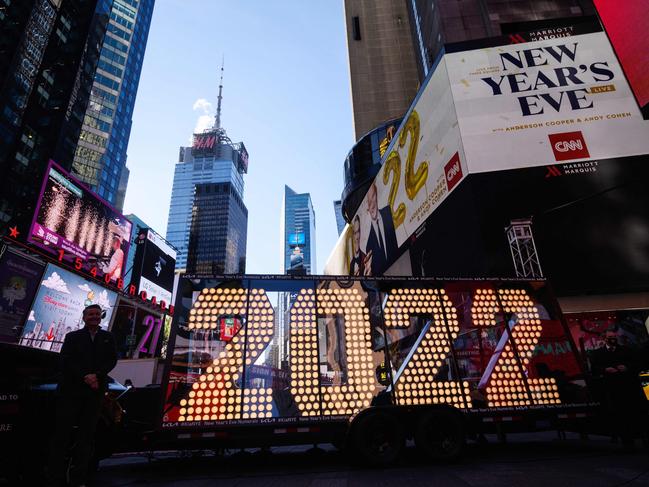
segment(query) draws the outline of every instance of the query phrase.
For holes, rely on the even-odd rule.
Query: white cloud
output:
[[[197,119],[196,125],[194,129],[194,133],[198,133],[202,132],[207,129],[211,128],[213,126],[214,120],[211,115],[202,115]]]
[[[53,272],[51,276],[42,282],[42,285],[46,287],[66,294],[70,294],[70,293],[64,280],[59,276],[57,272]]]
[[[90,292],[92,292],[92,288],[89,287],[87,283],[82,283],[84,284],[78,285],[78,288],[87,293]]]
[[[193,107],[192,107],[194,111],[199,110],[203,112],[205,114],[209,114],[212,110],[212,104],[207,100],[203,98],[199,98],[194,102]]]
[[[194,103],[192,107],[194,111],[202,112],[202,114],[198,117],[193,133],[200,133],[212,127],[214,123],[214,117],[213,106],[207,99],[203,98],[198,98]],[[190,136],[190,145],[192,142],[192,136]]]
[[[98,298],[97,299],[97,304],[101,306],[104,310],[107,310],[111,306],[109,301],[108,298],[107,292],[106,290],[102,290],[99,294]]]

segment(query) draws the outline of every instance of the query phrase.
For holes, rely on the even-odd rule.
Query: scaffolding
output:
[[[512,220],[505,230],[509,245],[517,277],[522,278],[538,278],[543,276],[537,251],[533,236],[532,227],[532,218]]]

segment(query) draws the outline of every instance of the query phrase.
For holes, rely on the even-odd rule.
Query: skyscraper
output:
[[[167,240],[178,249],[176,269],[188,269],[188,253],[190,246],[190,235],[194,229],[192,247],[192,265],[197,265],[207,258],[200,255],[210,246],[209,255],[219,254],[217,247],[224,245],[233,245],[245,253],[246,231],[237,231],[238,242],[225,242],[217,235],[201,237],[200,232],[208,229],[216,231],[220,226],[227,234],[227,225],[232,224],[247,230],[247,211],[243,203],[244,187],[243,175],[247,173],[248,161],[248,154],[243,142],[233,143],[221,126],[222,80],[219,89],[218,105],[214,126],[202,133],[194,134],[192,147],[180,147],[179,161],[176,163],[166,235]],[[231,205],[241,206],[239,215],[243,221],[236,221],[228,219],[238,211],[232,208],[232,214],[229,209]],[[209,214],[204,210],[209,207],[220,215]],[[232,265],[223,263],[224,268],[232,269]],[[235,273],[244,266],[228,271]],[[228,258],[235,254],[229,253]]]
[[[315,230],[315,215],[309,193],[297,193],[289,187],[285,186],[283,205],[282,231],[283,269],[284,273],[293,272],[302,272],[310,274],[316,271]]]
[[[337,200],[333,202],[336,221],[337,230],[339,235],[341,234],[343,230],[346,223],[343,216],[342,211],[342,204],[341,200]]]
[[[126,166],[127,151],[132,121],[132,116],[155,0],[114,0],[110,14],[110,18],[91,92],[90,102],[85,113],[81,135],[74,157],[73,172],[101,196],[121,210],[123,205],[129,172]]]
[[[32,217],[45,169],[49,159],[55,159],[65,170],[70,170],[99,57],[99,52],[106,32],[112,0],[85,1],[81,0],[21,0],[4,3],[0,13],[0,149],[0,231],[4,234],[7,227],[16,226],[25,234]]]
[[[218,274],[245,273],[247,226],[248,214],[246,206],[235,187],[229,182],[221,183],[206,183],[196,184],[193,205],[187,257],[187,273],[205,273]]]

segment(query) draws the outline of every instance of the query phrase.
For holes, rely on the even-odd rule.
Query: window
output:
[[[354,40],[358,41],[362,40],[361,39],[360,21],[358,16],[354,16],[352,19],[352,28],[353,36]]]

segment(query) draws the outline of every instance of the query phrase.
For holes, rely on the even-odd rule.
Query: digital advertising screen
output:
[[[516,206],[522,212],[510,218],[525,218],[542,208],[549,212],[550,191],[535,205],[530,202],[528,187],[520,186],[525,206],[507,193],[514,189],[497,183],[506,171],[523,171],[521,181],[532,176],[536,186],[551,186],[559,179],[578,191],[579,185],[570,183],[580,176],[597,173],[599,191],[614,187],[609,183],[616,174],[615,164],[605,164],[601,161],[637,158],[649,153],[649,123],[644,119],[611,44],[600,24],[596,20],[567,26],[555,35],[518,34],[446,45],[431,74],[424,82],[382,158],[382,165],[325,268],[326,272],[364,276],[381,276],[421,236],[433,215],[449,205],[449,198],[468,184],[466,179],[493,174],[491,188],[501,188],[506,206],[495,208],[499,215]],[[457,227],[472,228],[484,224],[464,209],[451,221],[429,232],[434,242],[446,242],[454,253],[475,235],[460,240]],[[422,245],[423,262],[433,263],[436,257],[428,246]],[[462,258],[463,264],[479,260],[480,250]],[[502,224],[498,224],[496,237],[503,243]],[[456,262],[446,257],[443,266],[451,264],[458,273]],[[573,204],[566,194],[556,193],[566,197],[562,204]],[[494,207],[492,200],[484,200],[483,205]],[[610,221],[621,220],[621,213],[612,217]],[[644,221],[639,221],[636,226],[644,231]],[[459,214],[466,215],[458,226]],[[635,236],[625,242],[638,241]],[[540,172],[541,182],[535,181]]]
[[[164,301],[167,305],[171,303],[177,251],[164,239],[151,229],[146,229],[146,238],[139,246],[135,257],[132,282],[138,286],[138,293],[145,291],[148,299],[155,298],[157,302]]]
[[[122,278],[129,247],[132,224],[119,212],[50,160],[28,238],[28,242],[74,266],[76,270],[87,272],[97,278],[102,278],[108,283],[117,281]]]
[[[22,327],[27,316],[45,266],[7,249],[0,258],[0,341],[10,343],[16,343],[20,336]]]
[[[594,0],[595,6],[628,80],[645,119],[649,119],[649,55],[649,31],[646,26],[649,19],[649,3],[645,0],[626,0],[622,2],[613,0]]]
[[[305,243],[305,235],[302,231],[298,233],[290,233],[288,236],[288,242],[290,246],[304,245]]]
[[[83,327],[82,313],[84,308],[92,304],[98,304],[106,313],[100,325],[104,330],[108,328],[116,301],[117,297],[116,293],[50,263],[46,269],[31,308],[20,338],[20,345],[60,352],[64,337],[68,333]]]

